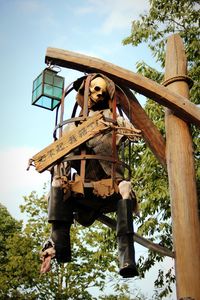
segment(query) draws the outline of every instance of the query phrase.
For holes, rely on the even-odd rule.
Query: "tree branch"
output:
[[[161,255],[163,256],[167,256],[173,258],[175,258],[174,252],[171,251],[165,247],[161,246],[158,244],[156,244],[140,236],[139,234],[135,233],[134,232],[134,237],[133,235],[134,241],[147,248],[150,250],[157,252]],[[109,227],[114,230],[116,230],[116,221],[105,215],[102,215],[97,219],[101,222]]]

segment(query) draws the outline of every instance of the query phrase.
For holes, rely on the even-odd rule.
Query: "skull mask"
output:
[[[105,100],[104,99],[106,95],[107,89],[107,85],[105,80],[101,77],[97,77],[91,81],[90,84],[89,91],[90,89],[89,98],[89,105],[87,106],[91,107],[92,106],[92,102],[97,103],[99,101]]]

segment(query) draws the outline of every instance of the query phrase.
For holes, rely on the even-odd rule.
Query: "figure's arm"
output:
[[[117,133],[123,135],[123,136],[127,136],[127,138],[133,141],[134,141],[141,137],[141,130],[135,128],[132,123],[128,120],[121,116],[118,116],[117,118],[117,122],[118,128]]]

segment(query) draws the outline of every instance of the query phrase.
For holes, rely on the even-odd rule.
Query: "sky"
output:
[[[137,18],[139,14],[148,10],[148,4],[147,0],[138,1],[134,0],[116,0],[114,5],[112,0],[65,0],[54,1],[50,0],[0,0],[0,48],[2,73],[0,71],[1,87],[1,99],[0,120],[1,124],[0,153],[1,166],[3,165],[2,179],[1,202],[6,205],[12,215],[16,217],[20,216],[18,207],[22,197],[33,190],[38,190],[49,177],[48,171],[40,174],[33,169],[26,171],[28,159],[48,145],[53,141],[52,135],[55,122],[55,111],[51,112],[31,105],[32,82],[46,66],[44,61],[47,47],[53,47],[76,52],[96,57],[133,71],[136,71],[136,62],[145,58],[148,61],[152,60],[151,54],[146,46],[135,47],[122,45],[122,40],[130,34],[132,20]],[[63,68],[59,74],[65,77],[65,86],[84,74],[82,73]],[[70,114],[73,107],[69,107]]]
[[[55,111],[50,111],[31,105],[32,83],[45,67],[45,55],[47,47],[53,47],[96,57],[132,71],[136,72],[136,62],[143,60],[152,66],[156,64],[147,46],[143,44],[138,47],[122,46],[122,40],[131,33],[131,21],[137,19],[141,13],[147,12],[149,8],[148,0],[81,0],[0,0],[0,45],[1,65],[0,80],[1,84],[0,103],[0,122],[1,126],[0,135],[1,192],[0,201],[16,219],[24,219],[24,215],[20,213],[19,205],[23,203],[23,196],[27,196],[34,190],[40,194],[45,183],[50,180],[50,174],[46,171],[40,174],[33,168],[26,172],[28,159],[54,141],[52,136],[55,122]],[[58,75],[65,76],[65,87],[84,74],[63,67]],[[147,278],[148,286],[144,281],[141,290],[145,292],[153,289],[153,278]],[[69,102],[66,114],[71,114],[72,107]]]

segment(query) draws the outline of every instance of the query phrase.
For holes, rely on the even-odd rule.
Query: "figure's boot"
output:
[[[58,263],[63,263],[70,262],[71,260],[71,254],[70,235],[70,228],[71,224],[62,222],[54,221],[52,224],[52,229],[51,238],[54,243],[56,252],[55,256]]]
[[[55,256],[58,263],[64,262],[62,263],[71,261],[71,256],[70,233],[70,228],[73,221],[73,211],[71,205],[70,199],[64,200],[64,193],[62,187],[51,187],[51,191],[48,206],[48,222],[52,224],[52,228],[51,237],[52,241],[53,241],[56,252]]]
[[[133,203],[131,199],[121,199],[118,201],[117,214],[117,227],[116,229],[118,245],[119,259],[120,269],[119,273],[122,277],[127,278],[137,276],[139,275],[136,267],[135,258],[135,254],[133,238],[134,231],[133,228],[133,219],[132,215]]]

